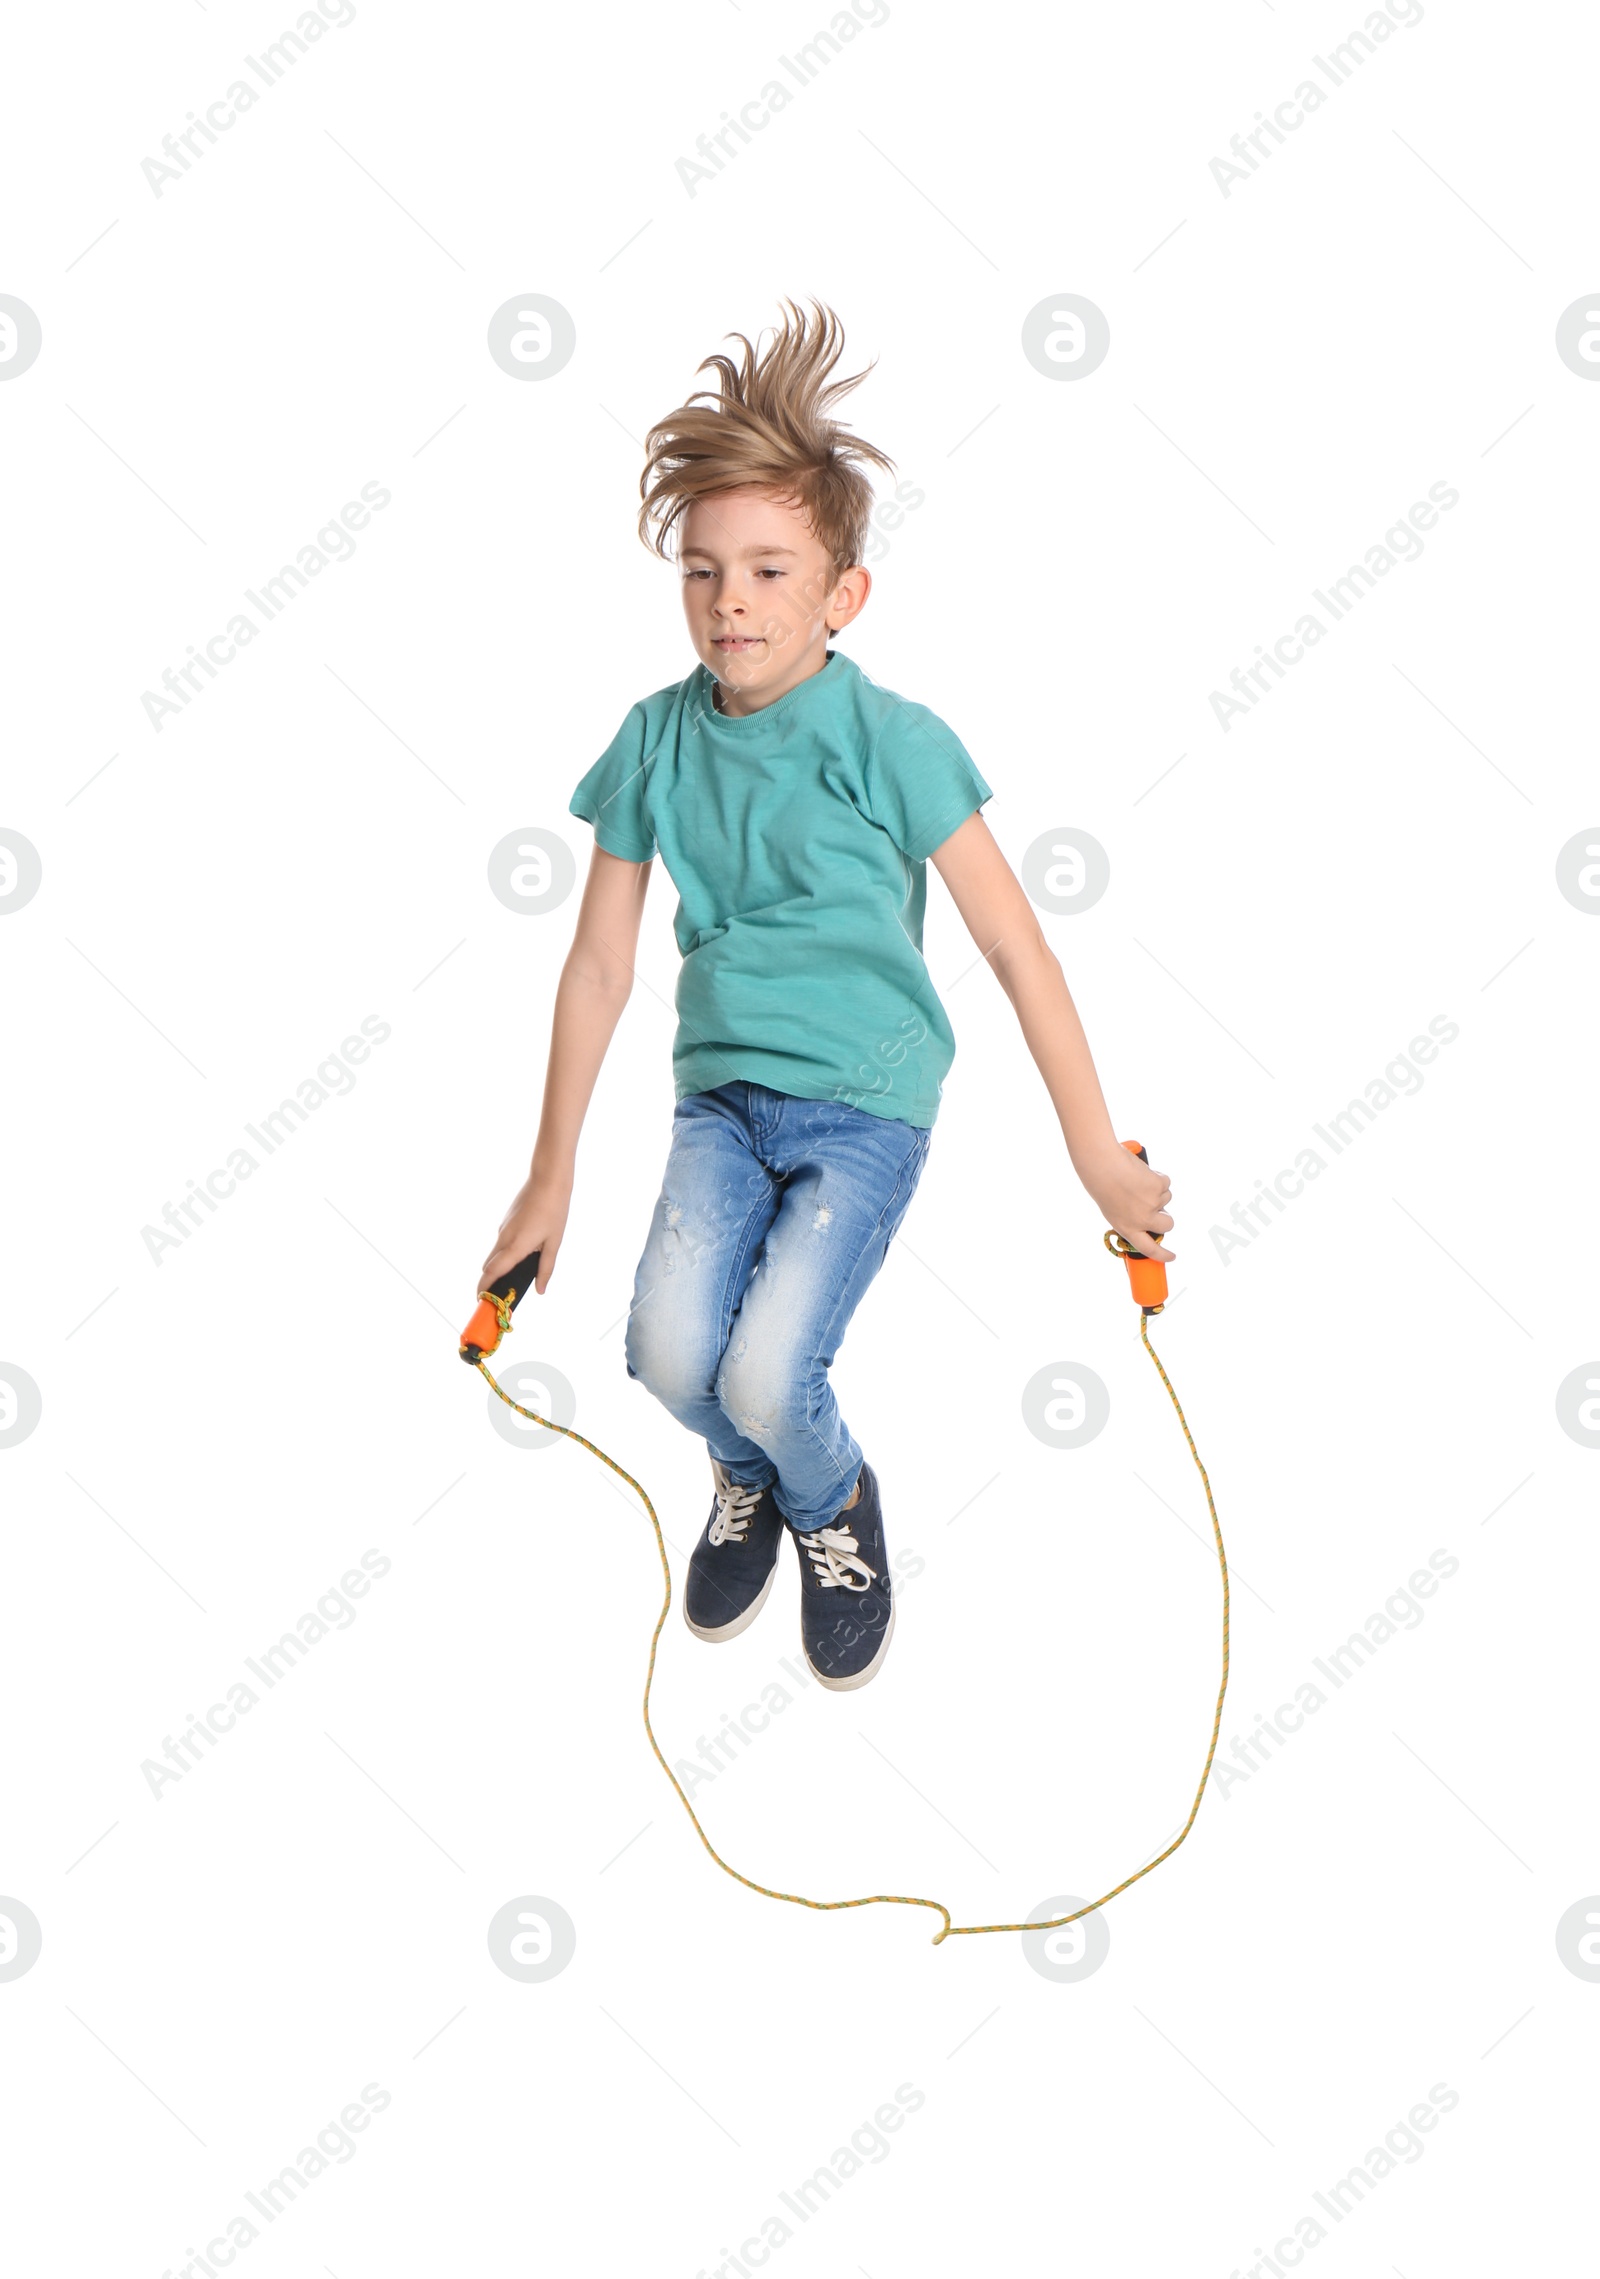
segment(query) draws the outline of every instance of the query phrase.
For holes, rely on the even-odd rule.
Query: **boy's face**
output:
[[[812,531],[799,504],[756,489],[738,489],[693,502],[683,516],[679,554],[686,619],[698,656],[721,684],[722,709],[735,716],[767,706],[823,666],[830,634],[857,616],[871,587],[870,573],[858,565],[835,577],[826,551]]]

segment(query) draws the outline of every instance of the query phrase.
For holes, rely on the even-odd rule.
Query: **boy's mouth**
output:
[[[726,654],[744,653],[758,646],[764,645],[762,637],[726,636],[713,637],[713,645],[720,651]]]

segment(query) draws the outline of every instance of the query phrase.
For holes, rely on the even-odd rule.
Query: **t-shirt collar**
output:
[[[702,663],[696,667],[702,681],[700,692],[705,713],[721,730],[734,733],[751,733],[772,720],[783,716],[819,684],[830,683],[850,660],[829,647],[822,667],[772,703],[746,715],[728,715],[717,709],[714,696],[717,676]]]

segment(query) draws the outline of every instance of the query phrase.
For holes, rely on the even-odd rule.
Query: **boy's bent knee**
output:
[[[633,1322],[625,1339],[626,1372],[667,1407],[674,1410],[712,1398],[713,1365],[696,1353],[694,1341],[672,1333],[664,1323],[647,1332]]]
[[[809,1410],[805,1381],[764,1356],[750,1354],[742,1339],[736,1338],[716,1376],[715,1393],[720,1406],[736,1429],[760,1445],[782,1441],[804,1427]]]

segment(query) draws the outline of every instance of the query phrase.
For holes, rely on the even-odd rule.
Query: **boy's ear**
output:
[[[871,591],[872,579],[870,571],[858,564],[846,570],[837,582],[824,613],[830,631],[840,630],[859,615]]]

